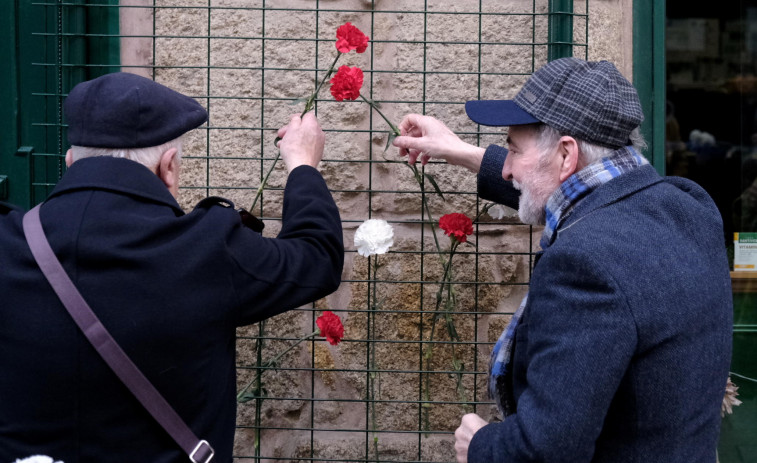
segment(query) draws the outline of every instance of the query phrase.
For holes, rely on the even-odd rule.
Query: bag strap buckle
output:
[[[210,462],[214,455],[214,450],[207,441],[203,439],[198,442],[193,451],[189,454],[189,458],[192,463],[206,463]]]

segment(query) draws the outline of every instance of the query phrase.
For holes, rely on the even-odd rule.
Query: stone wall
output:
[[[365,102],[333,102],[327,85],[321,93],[316,112],[328,136],[321,169],[341,211],[346,248],[343,283],[336,293],[309,306],[239,330],[238,353],[240,388],[254,377],[259,359],[266,361],[314,329],[314,319],[323,310],[334,310],[345,323],[345,341],[335,347],[320,341],[302,343],[280,360],[279,368],[262,375],[268,398],[239,405],[236,457],[255,456],[256,422],[262,427],[259,454],[274,461],[296,461],[300,458],[351,461],[379,458],[388,461],[454,461],[452,435],[463,413],[475,410],[488,420],[497,415],[486,396],[486,369],[491,348],[527,290],[532,252],[537,246],[540,230],[519,224],[515,210],[499,221],[483,214],[472,238],[454,257],[455,306],[434,324],[437,292],[443,271],[430,226],[421,224],[424,195],[434,218],[453,211],[475,216],[485,203],[477,199],[475,176],[461,168],[435,163],[426,166],[445,195],[442,201],[426,183],[425,195],[394,149],[384,152],[388,134],[385,122]],[[483,146],[504,141],[503,131],[474,125],[465,116],[463,104],[467,99],[512,98],[529,74],[546,62],[547,1],[514,0],[154,0],[122,0],[122,32],[139,37],[123,38],[122,61],[126,70],[152,76],[158,81],[196,98],[209,110],[210,123],[187,136],[180,202],[187,209],[206,195],[225,196],[244,208],[251,205],[255,191],[276,156],[274,132],[304,107],[291,101],[308,95],[335,57],[334,38],[336,27],[349,20],[373,39],[366,53],[341,56],[339,65],[360,66],[366,73],[362,94],[381,103],[383,113],[396,124],[409,111],[437,116],[467,141]],[[576,57],[613,60],[626,75],[630,75],[630,0],[592,0],[587,3],[575,1],[574,37]],[[367,218],[387,219],[395,228],[395,243],[374,275],[370,260],[353,252],[354,229]],[[266,221],[265,236],[276,236],[286,175],[283,164],[277,165],[255,212]],[[452,320],[460,342],[451,343],[447,320]],[[448,237],[438,234],[441,251],[449,250]],[[267,339],[259,355],[258,337],[262,331]]]

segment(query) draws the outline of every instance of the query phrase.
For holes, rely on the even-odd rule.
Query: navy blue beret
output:
[[[207,111],[195,100],[149,79],[130,73],[112,73],[75,85],[64,102],[64,112],[68,127],[68,140],[71,145],[108,148],[139,148],[157,146],[172,140],[204,123],[208,117]]]

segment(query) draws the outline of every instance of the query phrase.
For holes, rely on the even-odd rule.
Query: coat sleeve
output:
[[[565,462],[591,461],[595,445],[611,402],[627,369],[637,345],[636,324],[625,298],[614,279],[603,271],[600,262],[586,251],[550,248],[537,265],[529,292],[528,315],[524,328],[527,336],[524,340],[527,361],[525,387],[517,398],[516,412],[502,422],[489,424],[475,434],[469,447],[468,462],[519,461]],[[524,353],[517,351],[520,338],[516,341],[516,357]]]
[[[479,196],[487,200],[496,202],[517,210],[518,209],[520,192],[514,188],[511,182],[505,181],[502,177],[502,172],[504,164],[508,151],[506,148],[491,144],[487,149],[484,155],[477,179],[478,179],[478,192]]]
[[[341,280],[344,252],[341,221],[337,207],[320,173],[311,166],[299,166],[290,173],[284,193],[281,230],[276,238],[265,238],[238,223],[225,239],[229,255],[234,262],[232,276],[238,303],[241,309],[237,325],[254,323],[326,296],[337,289]]]

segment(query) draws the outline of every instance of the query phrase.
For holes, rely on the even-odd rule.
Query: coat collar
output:
[[[183,210],[157,175],[141,164],[127,159],[104,156],[98,156],[78,160],[71,165],[53,190],[49,197],[50,198],[78,190],[93,189],[103,190],[135,196],[172,207],[180,215],[184,214]]]
[[[554,241],[561,230],[575,223],[579,220],[598,209],[618,201],[630,195],[657,183],[662,182],[663,178],[660,176],[652,165],[648,164],[640,167],[615,178],[600,186],[590,194],[577,203],[571,214],[567,217],[556,232],[552,241]]]
[[[550,196],[545,206],[546,222],[540,244],[545,250],[551,243],[556,229],[560,226],[563,219],[569,216],[575,206],[600,186],[624,174],[634,170],[649,163],[631,146],[626,146],[615,150],[606,157],[583,168],[566,179]]]

